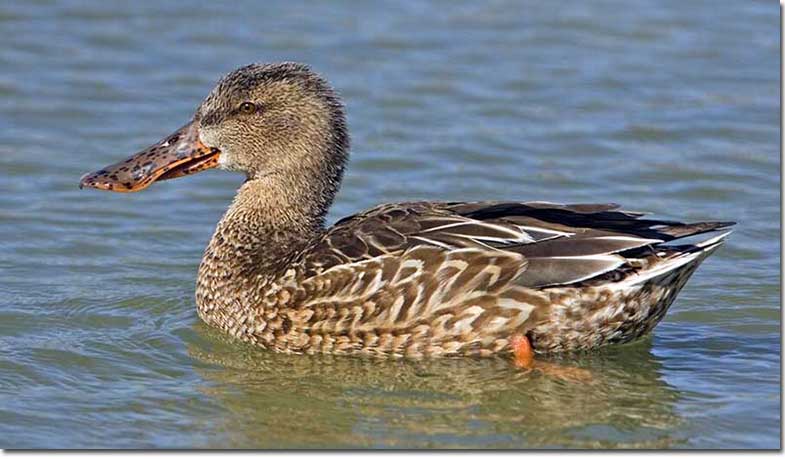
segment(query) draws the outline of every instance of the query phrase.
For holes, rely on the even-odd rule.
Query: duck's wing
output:
[[[433,355],[488,355],[506,349],[511,332],[520,329],[529,319],[536,320],[547,300],[542,293],[516,285],[516,280],[526,268],[524,256],[511,252],[468,248],[448,250],[422,243],[397,254],[386,254],[369,259],[336,265],[290,286],[287,296],[298,306],[286,312],[291,320],[296,322],[311,350],[334,353],[363,352],[414,356]]]
[[[339,221],[311,246],[301,261],[306,270],[314,274],[335,266],[371,259],[384,255],[401,255],[404,251],[421,246],[435,247],[447,251],[466,249],[512,252],[523,256],[529,265],[520,277],[519,284],[530,287],[565,285],[588,280],[625,267],[629,264],[629,256],[673,240],[723,228],[733,224],[729,222],[704,222],[688,224],[680,222],[640,218],[645,214],[621,210],[614,204],[576,204],[568,205],[543,202],[412,202],[383,205]]]

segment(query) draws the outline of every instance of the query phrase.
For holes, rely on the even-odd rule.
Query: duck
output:
[[[217,226],[199,265],[195,293],[196,312],[202,321],[238,339],[279,353],[308,354],[368,355],[409,358],[512,355],[522,366],[531,366],[535,355],[594,350],[603,346],[631,342],[653,331],[696,268],[722,245],[734,222],[716,221],[690,223],[646,218],[644,213],[625,210],[616,204],[562,204],[539,201],[425,201],[386,203],[326,226],[325,217],[340,186],[349,157],[350,141],[343,102],[327,80],[303,63],[254,63],[225,74],[202,102],[189,122],[159,142],[122,161],[81,176],[80,188],[137,193],[153,184],[215,168],[243,173],[246,178]],[[691,243],[672,241],[711,232],[713,236]]]

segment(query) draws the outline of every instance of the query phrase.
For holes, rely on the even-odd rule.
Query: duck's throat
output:
[[[315,238],[320,236],[323,231],[324,214],[329,203],[319,199],[320,190],[284,177],[272,175],[244,182],[233,203],[218,225],[201,262],[197,281],[196,300],[199,314],[206,322],[220,327],[223,322],[230,321],[242,311],[257,307],[266,290],[287,271],[298,254]]]

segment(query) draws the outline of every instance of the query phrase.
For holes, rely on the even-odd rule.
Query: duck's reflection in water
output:
[[[199,335],[207,339],[188,345],[197,371],[205,379],[201,390],[226,409],[211,447],[259,448],[326,447],[421,447],[425,448],[466,447],[534,448],[543,447],[633,447],[656,448],[679,446],[686,439],[679,435],[681,420],[674,408],[680,394],[661,379],[659,361],[651,354],[648,340],[587,355],[572,356],[556,362],[585,369],[591,373],[590,383],[569,381],[538,372],[523,372],[505,359],[439,359],[419,361],[325,356],[295,356],[276,354],[239,344],[201,325]]]

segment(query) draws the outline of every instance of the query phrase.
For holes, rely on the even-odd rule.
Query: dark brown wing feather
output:
[[[374,258],[383,255],[402,254],[405,250],[420,246],[438,247],[446,251],[469,248],[493,251],[499,250],[519,253],[528,261],[528,269],[518,278],[521,284],[530,288],[575,283],[608,273],[628,264],[625,255],[679,238],[696,235],[730,226],[732,222],[704,222],[689,224],[679,222],[640,218],[645,214],[620,210],[616,204],[578,204],[568,205],[539,202],[411,202],[383,205],[339,221],[311,246],[300,261],[308,273],[314,274],[335,266]]]

